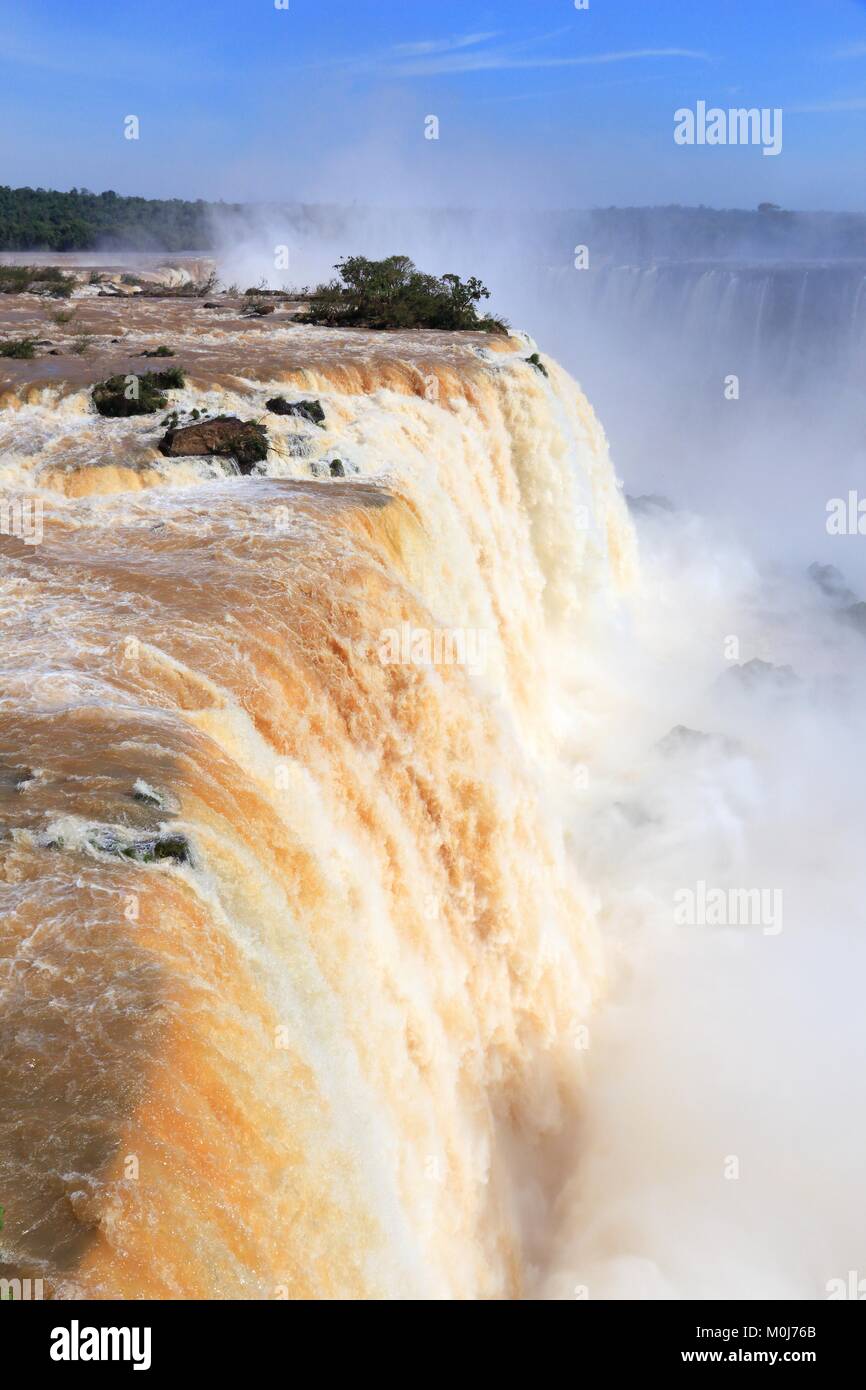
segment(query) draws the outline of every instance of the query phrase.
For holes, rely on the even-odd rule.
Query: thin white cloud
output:
[[[855,97],[787,107],[786,111],[798,114],[855,111],[866,110],[866,97]]]
[[[709,62],[710,55],[702,51],[674,48],[621,51],[568,57],[519,56],[508,49],[448,53],[397,65],[392,71],[399,76],[426,76],[502,70],[566,68],[661,58],[682,58]]]
[[[396,45],[391,52],[404,56],[424,56],[445,53],[474,46],[498,37],[498,31],[494,31],[466,35],[454,38],[439,40],[428,40]]]

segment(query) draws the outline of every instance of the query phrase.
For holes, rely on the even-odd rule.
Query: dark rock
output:
[[[541,372],[547,378],[549,375],[548,371],[540,359],[540,356],[537,352],[532,354],[525,360],[527,364],[531,365],[537,370]]]
[[[250,304],[245,311],[245,316],[257,317],[269,315],[275,313],[275,306],[271,304]]]
[[[174,352],[166,346],[162,345],[153,350],[145,350],[140,355],[147,358],[158,358],[175,357]]]
[[[159,446],[160,451],[165,457],[204,456],[235,457],[242,474],[250,474],[253,465],[266,459],[268,448],[268,436],[264,427],[252,421],[243,421],[233,416],[220,416],[210,420],[168,430]]]
[[[325,420],[325,412],[319,400],[304,400],[296,402],[288,402],[282,397],[275,397],[266,402],[266,408],[272,413],[283,416],[296,416],[323,427]]]
[[[143,782],[139,781],[135,786],[133,792],[133,797],[135,801],[146,805],[150,805],[162,809],[165,804],[164,798],[160,793]]]
[[[330,476],[342,478],[346,476],[345,471],[345,467],[340,459],[335,459],[330,462]]]
[[[177,834],[165,834],[158,832],[140,837],[131,842],[125,840],[109,829],[95,829],[88,834],[88,843],[99,852],[141,863],[165,862],[179,864],[192,864],[192,856],[189,844],[184,836]]]
[[[5,789],[19,791],[23,790],[37,775],[30,769],[21,765],[8,765],[0,763],[0,790]]]
[[[154,413],[165,408],[168,402],[164,392],[169,389],[181,389],[185,384],[183,373],[176,367],[160,373],[147,373],[136,376],[129,374],[116,375],[93,387],[92,399],[97,412],[106,417],[127,417]],[[137,381],[137,388],[131,389],[132,381]]]
[[[216,309],[223,307],[220,303],[211,301],[204,303],[202,307],[209,310]]]

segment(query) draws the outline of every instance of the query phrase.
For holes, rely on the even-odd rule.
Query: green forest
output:
[[[496,226],[531,235],[534,243],[552,249],[583,243],[593,247],[596,263],[650,264],[668,260],[777,258],[828,259],[866,256],[866,218],[863,214],[789,211],[767,202],[752,210],[684,206],[550,210],[542,215],[500,212]],[[0,186],[0,251],[81,251],[206,252],[215,249],[215,226],[228,230],[236,219],[239,232],[249,231],[251,214],[277,217],[293,235],[351,239],[358,209],[285,203],[246,205],[235,203],[127,197],[110,190],[98,194],[78,187],[67,192]],[[424,224],[459,237],[465,233],[467,213],[456,209],[426,209]]]
[[[119,248],[136,250],[203,251],[211,249],[213,236],[210,210],[218,206],[224,211],[233,210],[235,206],[177,199],[159,200],[121,196],[111,190],[98,194],[82,189],[60,192],[41,189],[0,187],[0,251],[52,250],[67,251]]]

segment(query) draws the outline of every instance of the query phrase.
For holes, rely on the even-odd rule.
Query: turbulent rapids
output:
[[[308,328],[279,313],[255,322],[185,300],[83,300],[74,327],[55,327],[33,296],[6,297],[5,331],[51,339],[63,354],[3,363],[0,484],[5,498],[39,504],[42,539],[3,533],[0,758],[0,1174],[2,1275],[44,1279],[46,1296],[196,1298],[520,1298],[535,1261],[534,1233],[580,1111],[583,1029],[604,983],[594,897],[569,859],[561,811],[590,726],[581,722],[579,647],[620,616],[635,573],[634,535],[598,423],[579,389],[551,360],[532,366],[528,340],[467,334],[376,334]],[[105,420],[94,413],[89,388],[112,374],[144,370],[139,354],[165,343],[188,378],[169,406],[267,423],[268,461],[246,478],[224,460],[163,458],[161,415]],[[325,423],[265,411],[274,394],[321,401]]]

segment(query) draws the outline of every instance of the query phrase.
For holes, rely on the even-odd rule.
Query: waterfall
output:
[[[4,1271],[43,1278],[53,1297],[517,1297],[526,1285],[524,1165],[544,1168],[576,1115],[586,1055],[579,1041],[604,980],[596,901],[566,849],[564,816],[574,764],[590,747],[593,721],[579,695],[594,634],[625,622],[636,578],[635,538],[597,420],[582,393],[552,360],[546,374],[524,361],[533,345],[510,339],[489,348],[406,336],[381,352],[374,337],[331,334],[322,361],[298,371],[278,369],[283,339],[274,334],[269,380],[194,379],[177,405],[266,417],[272,444],[264,477],[232,478],[205,460],[165,461],[155,452],[156,422],[96,418],[82,389],[34,385],[3,415],[4,483],[42,498],[45,536],[37,549],[3,536],[4,689],[0,735],[3,954],[2,1165]],[[264,413],[264,400],[287,387],[322,400],[325,429]],[[316,462],[340,454],[348,479],[322,481]],[[384,636],[410,633],[390,654]],[[445,648],[415,641],[445,633]]]

